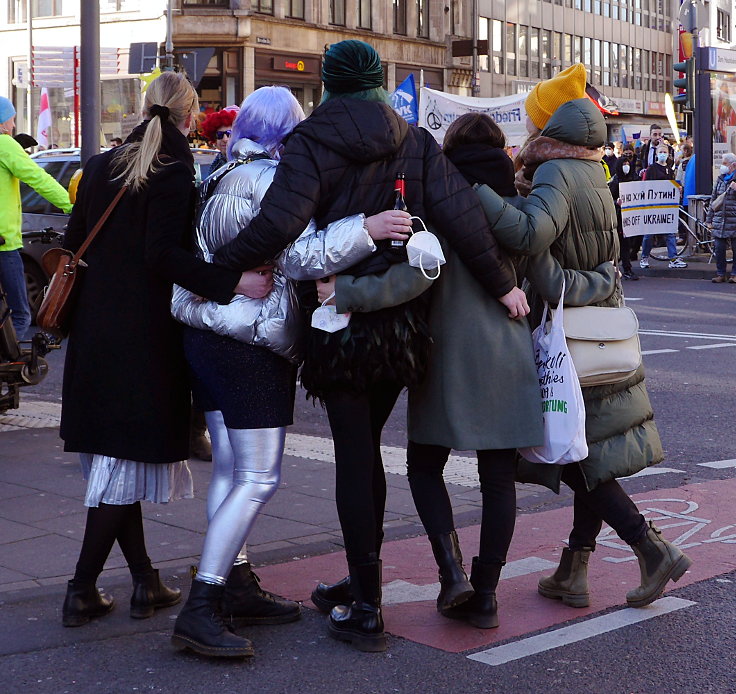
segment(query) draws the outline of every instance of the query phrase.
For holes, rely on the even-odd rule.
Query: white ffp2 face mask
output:
[[[622,170],[625,175],[629,175],[628,174],[630,170],[630,166],[628,164],[624,164],[623,166],[622,164]]]
[[[350,323],[351,313],[337,313],[335,305],[327,305],[327,302],[335,296],[334,292],[312,313],[311,325],[312,327],[329,333],[333,333],[343,329]]]
[[[729,167],[725,165],[721,165],[720,168],[720,173],[725,176],[726,175],[729,173],[730,169]]]
[[[668,158],[668,154],[662,152],[657,154],[657,159],[658,163],[663,164],[667,162]]]
[[[423,231],[413,233],[406,245],[408,260],[410,266],[419,268],[424,276],[428,279],[433,280],[437,279],[440,274],[440,266],[446,263],[439,239],[432,233],[428,231],[422,219],[418,217],[410,217],[419,221],[423,227]],[[436,274],[432,277],[426,272],[430,269],[436,269]]]

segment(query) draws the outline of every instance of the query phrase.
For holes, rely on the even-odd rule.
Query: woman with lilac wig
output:
[[[188,599],[177,619],[172,640],[174,646],[213,656],[239,657],[253,655],[251,642],[231,631],[230,626],[285,623],[300,618],[300,605],[262,590],[247,560],[243,546],[258,514],[278,488],[287,425],[292,424],[297,365],[301,362],[302,319],[295,293],[294,280],[317,280],[346,269],[372,255],[379,239],[405,238],[399,231],[412,227],[408,213],[392,210],[367,218],[360,213],[334,221],[319,230],[312,220],[302,234],[271,262],[249,271],[262,278],[262,298],[232,301],[226,305],[204,300],[180,287],[175,287],[171,314],[184,325],[185,352],[192,372],[195,405],[204,411],[213,446],[213,473],[207,500],[208,528],[198,569]],[[304,117],[303,111],[287,87],[262,87],[246,98],[233,125],[228,151],[229,163],[207,179],[202,188],[196,236],[197,251],[207,261],[256,216],[275,173],[285,138]]]

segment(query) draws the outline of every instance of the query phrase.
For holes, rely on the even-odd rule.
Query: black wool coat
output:
[[[71,327],[64,371],[61,433],[66,450],[104,455],[148,463],[165,464],[188,458],[190,391],[179,326],[169,314],[173,282],[199,295],[220,302],[230,301],[240,273],[204,263],[185,249],[190,237],[194,195],[191,156],[183,134],[167,131],[165,141],[174,140],[171,156],[163,159],[167,164],[151,177],[147,186],[139,194],[127,191],[83,258],[88,264]],[[65,247],[76,252],[121,186],[121,181],[112,181],[111,164],[116,149],[92,158],[86,165],[65,239]]]

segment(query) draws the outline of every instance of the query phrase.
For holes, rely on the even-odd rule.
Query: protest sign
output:
[[[528,135],[525,125],[525,113],[523,107],[527,94],[517,94],[495,98],[467,97],[441,92],[421,86],[421,94],[419,110],[419,125],[429,130],[440,145],[443,141],[446,131],[450,124],[460,116],[467,113],[478,112],[485,113],[491,117],[506,135],[508,145],[514,147],[522,146]]]
[[[670,234],[677,232],[679,217],[679,206],[681,194],[680,186],[674,181],[666,180],[621,183],[619,187],[619,194],[621,210],[623,235],[627,237],[643,235]]]

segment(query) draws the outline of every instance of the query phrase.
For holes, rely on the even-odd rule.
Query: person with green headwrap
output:
[[[488,295],[504,304],[504,322],[524,326],[505,317],[522,318],[528,309],[511,264],[491,234],[476,195],[445,157],[429,131],[409,126],[390,106],[379,55],[369,44],[353,39],[332,45],[324,56],[322,76],[325,90],[321,104],[289,137],[278,169],[257,216],[214,256],[214,262],[233,268],[252,268],[275,256],[301,233],[311,216],[321,225],[356,211],[371,214],[394,207],[394,181],[399,173],[406,175],[406,199],[410,212],[437,228]],[[405,251],[385,246],[344,274],[319,285],[323,293],[335,291],[338,312],[353,312],[348,326],[332,334],[312,327],[308,332],[301,381],[308,394],[325,402],[335,444],[337,506],[345,543],[350,577],[332,586],[319,585],[312,598],[321,610],[331,610],[328,626],[330,635],[368,652],[386,649],[381,608],[381,551],[386,484],[380,453],[381,431],[402,389],[422,382],[432,341],[428,321],[428,283],[417,269],[409,267]],[[354,278],[382,278],[382,309],[370,312],[340,304],[341,293]],[[301,302],[310,314],[319,304],[313,282],[301,289]]]

